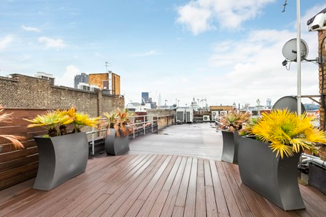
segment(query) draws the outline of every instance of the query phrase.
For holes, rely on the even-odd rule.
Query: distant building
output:
[[[98,87],[102,90],[107,90],[109,94],[116,95],[120,95],[120,76],[116,74],[111,71],[108,72],[110,73],[101,73],[89,74],[89,85],[93,85]]]
[[[141,104],[136,102],[130,102],[132,103],[128,103],[126,106],[126,107],[129,111],[136,112],[146,112],[147,109],[151,109],[151,104],[149,103],[147,103],[144,105]]]
[[[320,109],[320,105],[316,104],[304,104],[304,106],[307,112],[308,111],[318,111]]]
[[[196,111],[198,111],[199,107],[194,97],[193,100],[191,103],[190,108],[191,108]]]
[[[49,80],[50,80],[51,84],[54,85],[54,83],[55,77],[51,74],[43,72],[37,72],[35,75],[35,77],[44,79]]]
[[[153,100],[150,96],[147,103],[149,103],[151,105],[151,109],[153,109],[157,108],[156,102],[153,102]]]
[[[159,93],[158,100],[158,105],[160,108],[161,104],[161,93]]]
[[[81,83],[83,83],[88,84],[89,82],[89,76],[85,73],[81,73],[80,75],[76,75],[74,79],[74,88],[78,88],[78,84]]]
[[[147,92],[142,92],[141,95],[141,104],[143,105],[149,102],[149,93]]]
[[[77,89],[79,89],[89,91],[93,91],[101,89],[99,87],[94,85],[90,85],[87,83],[79,83],[77,87]]]
[[[269,97],[266,102],[266,106],[270,109],[272,108],[272,101]]]

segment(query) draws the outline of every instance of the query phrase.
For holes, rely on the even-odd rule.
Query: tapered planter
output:
[[[120,137],[118,137],[117,138],[115,129],[110,129],[110,133],[108,134],[107,135],[105,141],[105,148],[108,155],[120,155],[125,153],[129,151],[130,150],[129,145],[129,136],[127,136],[123,137],[120,132]]]
[[[326,195],[326,185],[325,187],[326,179],[326,170],[323,168],[319,166],[314,164],[315,163],[310,163],[309,166],[309,179],[308,184],[321,192]]]
[[[239,138],[240,137],[238,133],[239,132],[234,132],[222,131],[223,140],[223,144],[222,161],[230,163],[237,163],[238,161],[238,156]]]
[[[39,155],[39,163],[37,175],[33,188],[35,189],[48,191],[56,187],[74,177],[84,172],[86,168],[88,157],[88,141],[85,133],[78,133],[74,134],[70,134],[62,136],[53,137],[49,138],[39,137],[34,137],[35,140],[38,147]]]
[[[239,148],[238,161],[240,174],[243,184],[244,184],[284,210],[292,210],[303,209],[305,208],[298,185],[297,172],[297,166],[299,161],[300,153],[298,153],[291,157],[285,157],[281,160],[280,156],[276,157],[276,153],[271,151],[269,144],[258,141],[253,139],[240,137],[239,142]]]

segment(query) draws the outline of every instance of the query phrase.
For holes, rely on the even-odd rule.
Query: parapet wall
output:
[[[124,107],[124,97],[104,94],[101,91],[97,92],[87,91],[66,87],[52,85],[49,80],[38,78],[17,74],[13,74],[12,78],[0,77],[0,103],[6,108],[16,108],[39,109],[65,109],[76,106],[79,111],[85,112],[93,116],[99,116],[102,112]]]

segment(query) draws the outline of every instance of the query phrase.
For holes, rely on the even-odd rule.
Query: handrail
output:
[[[128,126],[133,126],[142,125],[144,136],[146,133],[146,124],[149,123],[151,124],[151,128],[152,134],[154,131],[154,123],[159,121],[159,118],[163,118],[165,117],[167,118],[172,116],[170,115],[158,115],[160,116],[154,115],[141,115],[137,116],[131,116],[129,117],[133,120],[131,124],[127,125]],[[93,157],[95,154],[95,135],[93,134],[97,133],[107,131],[107,129],[103,129],[97,130],[96,131],[94,127],[92,127],[92,130],[85,133],[88,135],[92,135],[91,141],[92,149],[91,153]],[[135,122],[136,117],[137,118],[143,118],[143,121],[139,122]],[[132,127],[133,131],[133,138],[135,138],[135,127]],[[149,122],[147,117],[151,117],[152,118],[151,121],[150,120]],[[105,118],[101,118],[98,120],[108,120]],[[156,117],[156,120],[154,120],[154,117]],[[168,126],[168,123],[167,124]]]

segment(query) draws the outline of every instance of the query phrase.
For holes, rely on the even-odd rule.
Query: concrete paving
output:
[[[213,123],[199,123],[197,124],[188,124],[176,125],[168,127],[161,131],[157,134],[151,134],[139,137],[135,139],[130,141],[130,150],[127,154],[167,154],[180,155],[204,158],[208,159],[221,160],[222,148],[222,137],[221,132],[216,132],[216,128]]]

